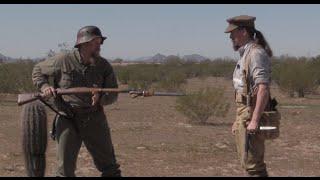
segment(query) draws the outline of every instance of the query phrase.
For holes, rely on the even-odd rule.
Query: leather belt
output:
[[[245,105],[247,105],[247,98],[244,94],[235,92],[235,102],[237,103],[241,103]],[[252,105],[255,100],[255,97],[251,97],[250,100],[251,98],[250,104]]]
[[[102,109],[102,106],[93,106],[91,107],[73,107],[72,110],[74,113],[81,114],[91,113],[96,112]]]
[[[235,92],[235,102],[239,103],[243,103],[246,104],[246,98],[243,94]]]

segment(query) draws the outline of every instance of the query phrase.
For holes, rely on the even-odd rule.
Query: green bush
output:
[[[320,83],[320,70],[319,72],[320,66],[320,55],[318,56],[314,57],[316,58],[311,58],[311,60],[309,64],[309,67],[308,67],[311,72],[309,72],[314,74],[314,76],[316,76],[318,86]]]
[[[0,93],[13,93],[30,92],[35,91],[35,88],[32,82],[31,76],[33,67],[35,63],[33,61],[29,60],[22,60],[24,61],[20,61],[9,63],[4,63],[0,64]]]
[[[139,64],[137,65],[132,65],[128,66],[129,70],[129,76],[128,85],[130,88],[139,89],[147,89],[151,87],[153,83],[159,81],[160,77],[159,76],[159,70],[157,65],[155,64]]]
[[[166,59],[164,63],[160,64],[139,64],[123,66],[114,66],[115,71],[118,79],[120,83],[124,84],[128,84],[129,88],[142,89],[149,88],[153,86],[153,85],[157,88],[168,90],[180,90],[182,85],[185,83],[187,78],[199,78],[204,79],[210,76],[221,77],[225,77],[229,78],[232,77],[233,70],[235,65],[235,61],[227,59],[217,59],[213,61],[208,60],[200,62],[194,61],[185,61],[181,59],[177,56],[171,56]]]
[[[221,59],[220,58],[215,60],[210,64],[210,75],[216,77],[224,77],[230,79],[232,79],[234,69],[236,65],[236,61],[231,59],[225,59],[227,58]]]
[[[224,90],[221,88],[204,88],[206,89],[201,89],[198,91],[185,96],[178,97],[176,103],[176,110],[180,112],[189,118],[190,122],[190,123],[205,124],[209,118],[213,116],[220,117],[224,117],[228,111],[230,105],[225,101],[224,94]]]
[[[158,85],[157,88],[159,89],[163,89],[169,91],[173,91],[180,90],[182,84],[186,83],[187,76],[181,70],[179,71],[171,71],[169,72],[165,75],[160,80],[157,84]]]
[[[130,79],[130,72],[129,68],[122,67],[116,66],[115,65],[114,69],[116,76],[118,80],[121,84],[128,84],[128,83]]]
[[[190,61],[185,61],[176,56],[171,56],[161,64],[138,64],[123,66],[114,66],[114,69],[119,82],[123,84],[128,84],[129,88],[141,89],[156,88],[173,91],[177,91],[181,90],[182,86],[186,81],[187,78],[199,78],[203,79],[210,76],[232,78],[233,71],[236,64],[235,60],[223,58],[218,58],[212,61],[208,60],[200,62],[189,60]],[[292,96],[296,93],[298,96],[302,97],[307,93],[313,92],[318,86],[320,82],[320,56],[309,58],[298,58],[286,56],[272,58],[272,78],[279,86],[281,90]],[[20,60],[20,61],[9,63],[0,63],[0,93],[17,93],[25,91],[35,91],[31,78],[32,69],[35,63],[30,60]]]
[[[318,69],[315,69],[313,63],[309,60],[305,58],[286,57],[286,58],[281,60],[281,62],[276,63],[273,65],[272,78],[283,92],[287,93],[290,97],[294,97],[295,92],[299,97],[304,97],[306,93],[312,93],[318,86]]]

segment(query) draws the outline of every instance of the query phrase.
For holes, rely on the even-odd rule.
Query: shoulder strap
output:
[[[253,47],[254,48],[259,48],[259,46],[258,44],[254,44],[250,47],[249,47],[248,51],[245,55],[244,66],[243,75],[244,73],[243,80],[244,84],[245,82],[245,87],[243,91],[244,94],[246,95],[250,95],[250,96],[252,95],[250,91],[251,90],[250,87],[250,79],[249,81],[250,73],[249,66],[251,62],[251,59],[249,54]],[[270,107],[271,98],[271,94],[269,92],[269,100],[266,106],[266,109],[269,109]]]
[[[247,95],[251,93],[250,90],[250,72],[249,68],[251,61],[250,55],[250,51],[254,48],[258,48],[261,46],[255,43],[254,43],[249,47],[247,48],[249,48],[246,54],[245,55],[244,64],[244,68],[243,72],[244,76],[243,77],[243,81],[245,84],[246,85],[243,91],[244,94]]]
[[[249,66],[251,62],[251,59],[249,54],[251,50],[253,45],[250,47],[249,47],[248,51],[245,55],[244,63],[243,76],[244,74],[243,79],[243,81],[245,85],[245,88],[243,90],[243,94],[247,95],[250,94],[250,84],[249,79],[250,75]]]

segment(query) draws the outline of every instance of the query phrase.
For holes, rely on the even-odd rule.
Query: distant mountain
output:
[[[187,61],[191,60],[194,61],[200,62],[209,59],[205,57],[198,54],[194,54],[190,55],[186,55],[181,58]]]
[[[139,61],[148,62],[161,63],[165,62],[167,59],[178,58],[180,57],[175,55],[170,55],[166,56],[159,53],[153,56],[151,56],[141,57],[134,60],[135,61]],[[194,61],[199,62],[209,59],[206,57],[202,56],[198,54],[193,54],[191,55],[186,55],[181,58],[182,60],[189,61]]]
[[[159,63],[163,62],[167,57],[166,56],[159,53],[157,54],[150,59],[152,62]]]
[[[33,58],[30,60],[37,61],[38,61],[46,59],[48,57],[36,57],[38,58]]]
[[[160,61],[160,63],[164,61],[166,58],[166,56],[159,53],[153,56],[151,56],[141,57],[134,60],[135,61],[139,61],[152,62],[159,63]]]
[[[18,58],[14,58],[6,56],[0,53],[0,62],[6,62],[4,63],[12,62],[16,62],[22,60],[31,60],[36,62],[42,60],[46,58],[47,57],[43,57],[29,58],[30,57],[26,58],[21,58],[23,57]]]
[[[146,61],[152,58],[152,56],[145,56],[147,57],[142,57],[134,59],[133,61]]]
[[[15,58],[8,57],[0,53],[0,61],[9,61],[14,59]]]

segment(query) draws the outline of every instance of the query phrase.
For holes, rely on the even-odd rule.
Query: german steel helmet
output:
[[[99,28],[95,26],[85,26],[80,29],[77,34],[77,39],[76,43],[74,47],[77,49],[80,44],[88,42],[92,40],[97,37],[101,37],[102,39],[102,44],[106,37],[102,36],[102,34]]]

